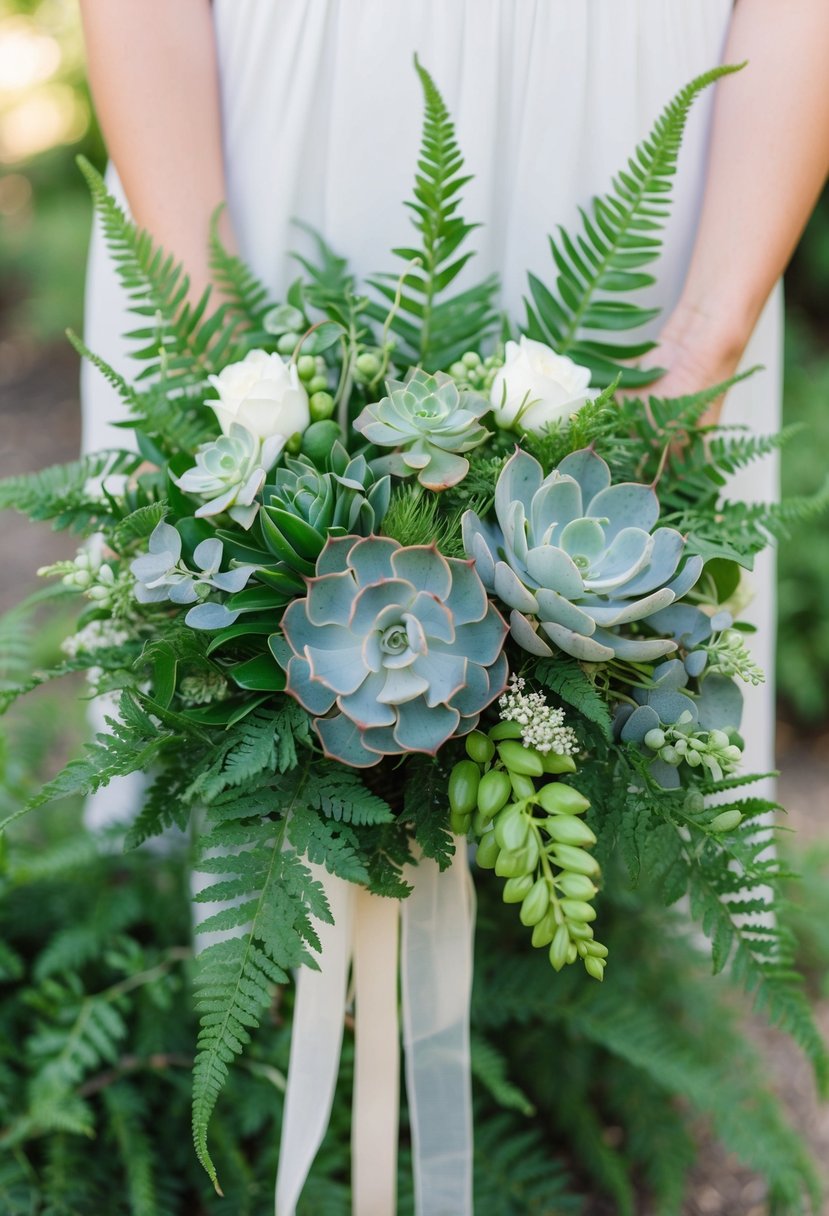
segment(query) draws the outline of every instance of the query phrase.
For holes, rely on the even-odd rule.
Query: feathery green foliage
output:
[[[69,463],[52,466],[37,472],[9,477],[0,481],[0,509],[13,509],[35,520],[52,520],[55,530],[70,528],[83,534],[94,532],[110,508],[93,486],[112,474],[131,474],[138,466],[141,459],[132,453],[116,451],[100,451]]]
[[[706,72],[684,87],[662,112],[648,137],[640,144],[626,166],[614,178],[611,192],[593,199],[589,212],[582,210],[582,231],[574,240],[561,226],[549,243],[557,272],[555,295],[535,274],[530,274],[527,307],[527,333],[533,338],[542,341],[591,369],[594,384],[606,385],[619,376],[624,387],[646,384],[659,377],[658,369],[645,370],[624,366],[622,362],[643,355],[654,346],[650,341],[622,339],[614,334],[639,328],[658,314],[657,310],[618,298],[618,294],[636,291],[655,283],[654,276],[644,269],[659,257],[662,232],[670,211],[672,181],[691,104],[706,87],[739,68],[726,65]],[[614,331],[613,342],[597,335],[605,331]]]
[[[457,143],[453,120],[432,78],[420,62],[415,61],[425,101],[424,125],[413,200],[407,203],[420,241],[417,245],[395,248],[395,255],[407,262],[398,306],[390,325],[402,344],[402,356],[396,354],[395,362],[423,366],[428,372],[447,367],[473,345],[478,345],[495,323],[494,298],[498,283],[493,277],[447,297],[447,292],[474,254],[458,252],[476,225],[467,222],[458,214],[463,186],[471,179],[463,173],[463,157]],[[394,306],[398,295],[398,275],[386,274],[369,281]],[[385,310],[375,308],[371,311],[379,320],[385,316]]]

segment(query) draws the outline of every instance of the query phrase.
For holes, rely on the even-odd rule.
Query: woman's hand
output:
[[[669,398],[691,395],[726,381],[735,374],[750,335],[727,316],[707,315],[699,310],[680,306],[673,312],[660,333],[657,346],[642,362],[643,367],[663,367],[666,373],[646,390],[651,395]],[[701,427],[718,423],[724,400],[722,396],[710,407],[700,421]]]
[[[724,61],[747,64],[744,70],[721,81],[717,86],[708,168],[700,222],[680,302],[667,322],[648,364],[668,369],[651,391],[666,397],[697,392],[732,377],[773,286],[785,268],[826,177],[829,166],[829,74],[826,70],[826,49],[829,44],[829,1],[819,0],[736,0]],[[701,421],[716,422],[722,402]]]

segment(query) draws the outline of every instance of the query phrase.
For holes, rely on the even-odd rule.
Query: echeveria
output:
[[[378,402],[366,406],[355,422],[355,427],[371,443],[379,447],[390,447],[398,450],[373,462],[377,470],[401,477],[416,475],[421,484],[432,490],[443,490],[461,482],[470,465],[462,454],[482,443],[488,433],[478,420],[489,407],[485,399],[468,390],[460,391],[451,377],[439,372],[433,375],[416,368],[404,382],[388,381],[389,395]]]
[[[283,638],[271,639],[272,649],[287,671],[287,689],[312,715],[326,755],[351,766],[370,767],[386,756],[418,751],[433,754],[452,736],[467,733],[476,726],[480,713],[504,688],[508,669],[502,647],[508,627],[489,600],[471,562],[443,557],[433,546],[403,547],[392,539],[373,536],[368,538],[345,537],[329,540],[318,561],[315,577],[308,580],[306,597],[292,601],[282,620]]]
[[[194,512],[198,518],[214,516],[225,512],[245,529],[250,528],[259,508],[256,498],[264,483],[269,469],[273,466],[285,442],[285,436],[275,435],[261,441],[243,426],[236,422],[230,424],[229,433],[200,446],[196,454],[196,465],[174,481],[185,492],[207,500]]]
[[[519,449],[506,464],[496,485],[494,525],[467,511],[463,521],[466,552],[473,557],[484,585],[511,607],[511,630],[516,641],[530,653],[549,657],[555,647],[581,660],[595,662],[617,657],[645,661],[664,656],[677,648],[672,639],[625,635],[618,631],[629,623],[642,622],[686,593],[698,579],[703,562],[695,555],[680,569],[685,542],[678,530],[657,526],[660,505],[652,487],[633,483],[612,484],[608,465],[590,449],[572,453],[547,477],[534,457]]]

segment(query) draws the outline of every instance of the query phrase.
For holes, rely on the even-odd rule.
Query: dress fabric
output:
[[[291,252],[308,248],[308,236],[291,222],[300,218],[319,231],[359,274],[398,269],[388,250],[409,243],[410,221],[402,200],[410,197],[422,118],[420,88],[412,63],[415,52],[434,77],[457,123],[459,141],[473,179],[465,189],[463,215],[484,225],[471,236],[477,252],[466,279],[497,270],[503,283],[502,305],[519,320],[528,268],[550,281],[554,276],[546,236],[559,223],[575,227],[578,207],[604,190],[672,95],[692,77],[720,62],[731,13],[729,0],[378,0],[214,0],[230,212],[243,254],[278,297],[299,272]],[[694,107],[681,155],[675,197],[656,286],[646,293],[668,313],[679,294],[692,243],[702,191],[712,96],[710,89]],[[756,328],[745,365],[764,364],[765,371],[731,391],[724,419],[766,433],[779,426],[782,312],[777,291]],[[753,577],[756,656],[770,676],[765,688],[746,691],[747,769],[768,772],[773,757],[773,562],[764,554]],[[88,280],[86,339],[92,349],[127,373],[130,366],[121,334],[133,327],[98,229],[93,235]],[[83,441],[86,449],[124,445],[124,433],[108,426],[123,413],[116,396],[96,370],[87,367],[83,381]],[[772,459],[754,466],[730,495],[766,500],[776,496],[777,465]]]

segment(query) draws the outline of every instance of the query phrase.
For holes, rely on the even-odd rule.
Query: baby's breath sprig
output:
[[[509,689],[499,698],[500,720],[517,722],[521,729],[521,737],[524,747],[534,748],[543,754],[574,755],[579,752],[579,743],[574,730],[565,724],[565,715],[563,709],[551,707],[542,692],[525,692],[525,679],[512,675]]]

